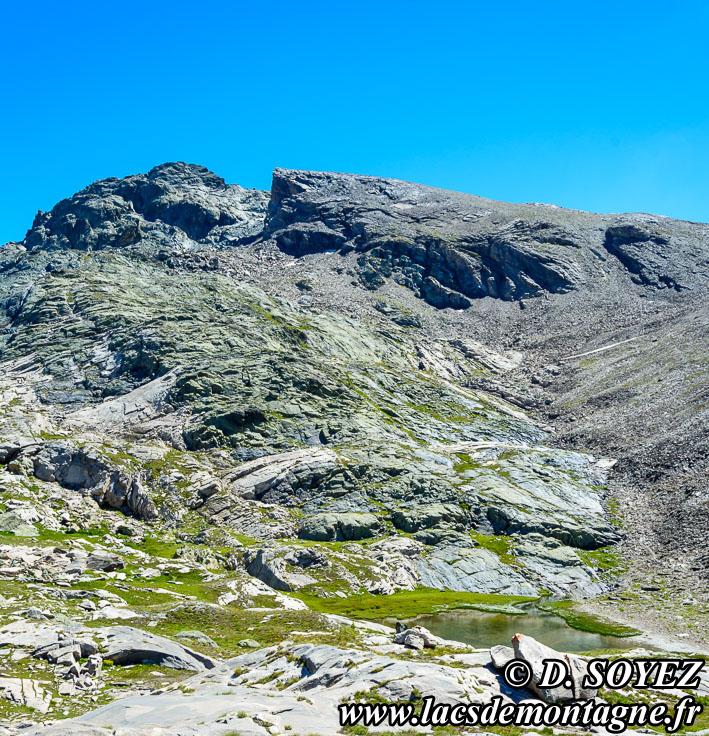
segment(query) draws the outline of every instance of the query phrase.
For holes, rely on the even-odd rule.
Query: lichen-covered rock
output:
[[[316,541],[328,541],[359,540],[376,536],[382,525],[381,521],[376,515],[369,513],[322,513],[306,517],[301,523],[299,530],[299,537]]]
[[[37,681],[26,678],[22,678],[0,677],[0,694],[8,700],[18,705],[27,707],[37,711],[42,714],[46,714],[49,709],[52,699],[52,694],[41,686]]]
[[[462,507],[451,504],[443,504],[439,503],[405,509],[400,507],[392,515],[393,524],[405,532],[414,532],[444,523],[448,526],[462,526],[469,521],[469,516]]]
[[[16,513],[10,512],[0,514],[0,533],[11,534],[20,537],[31,537],[38,536],[39,532],[33,525],[27,523],[19,516]]]
[[[204,168],[180,163],[171,163],[153,168],[148,174],[98,182],[56,205],[50,212],[38,214],[24,241],[28,250],[44,249],[49,250],[68,248],[86,251],[110,247],[127,247],[148,238],[165,239],[176,231],[193,240],[234,240],[259,232],[267,201],[265,193],[226,185],[222,179]]]

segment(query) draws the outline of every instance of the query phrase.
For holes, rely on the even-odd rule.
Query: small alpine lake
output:
[[[636,647],[651,648],[646,644],[630,638],[613,636],[572,628],[560,617],[531,606],[525,615],[514,615],[470,609],[459,609],[407,619],[406,624],[423,626],[439,637],[467,643],[477,648],[485,648],[499,644],[510,645],[511,638],[518,632],[530,636],[558,651],[581,652],[603,649],[629,649]],[[382,622],[392,625],[396,622],[392,619],[386,619]]]

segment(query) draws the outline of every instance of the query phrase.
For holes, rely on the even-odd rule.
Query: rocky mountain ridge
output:
[[[46,607],[60,589],[103,590],[124,600],[111,614],[174,635],[183,616],[180,584],[209,601],[208,617],[273,616],[359,595],[384,596],[422,589],[473,595],[588,598],[672,582],[672,591],[693,590],[698,618],[705,613],[707,504],[706,359],[707,225],[647,215],[598,215],[545,205],[514,205],[382,178],[276,169],[271,194],[232,186],[202,167],[177,163],[158,166],[147,174],[98,182],[36,217],[24,240],[0,248],[0,489],[4,506],[0,526],[9,541],[4,622],[22,619],[34,606],[44,618],[105,625],[110,616],[65,602]],[[114,570],[53,562],[42,550],[64,539],[100,556],[111,544],[122,561]],[[154,571],[162,587],[143,591]]]

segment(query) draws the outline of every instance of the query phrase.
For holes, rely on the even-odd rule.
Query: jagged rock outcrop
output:
[[[265,193],[255,190],[245,190],[235,185],[228,186],[222,179],[203,167],[171,163],[156,167],[146,174],[97,182],[73,196],[58,203],[49,213],[38,213],[22,244],[29,250],[53,250],[69,248],[83,251],[114,247],[127,247],[147,238],[166,246],[188,241],[230,242],[259,232],[266,204]]]
[[[95,451],[88,451],[64,442],[46,443],[34,458],[34,474],[39,480],[56,482],[65,487],[79,490],[86,489],[98,502],[111,508],[124,509],[142,519],[151,520],[158,516],[151,498],[145,490],[139,478],[116,467]]]
[[[671,222],[672,227],[666,227],[671,223],[649,216],[620,216],[605,232],[604,247],[607,252],[616,258],[630,273],[633,281],[659,289],[668,288],[678,291],[691,289],[701,284],[708,259],[703,241],[707,234],[706,227],[700,224]]]
[[[547,293],[563,293],[586,286],[607,272],[621,279],[625,270],[635,281],[658,288],[690,289],[699,282],[692,264],[705,259],[700,245],[707,236],[706,226],[673,222],[671,230],[661,217],[629,216],[618,218],[546,206],[514,205],[398,181],[373,177],[277,169],[274,173],[272,192],[264,234],[274,239],[283,250],[296,256],[329,251],[358,253],[359,279],[368,288],[376,289],[389,278],[408,287],[436,307],[466,308],[472,299],[488,296],[508,300],[518,300]]]

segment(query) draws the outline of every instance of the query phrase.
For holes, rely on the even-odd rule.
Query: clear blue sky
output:
[[[142,172],[163,161],[180,160],[206,165],[232,183],[268,189],[273,167],[337,170],[394,177],[511,201],[542,201],[597,211],[644,211],[709,222],[709,4],[706,0],[661,2],[488,2],[309,1],[94,2],[5,2],[0,30],[0,123],[1,177],[0,242],[23,237],[37,209],[46,209],[96,179]]]

